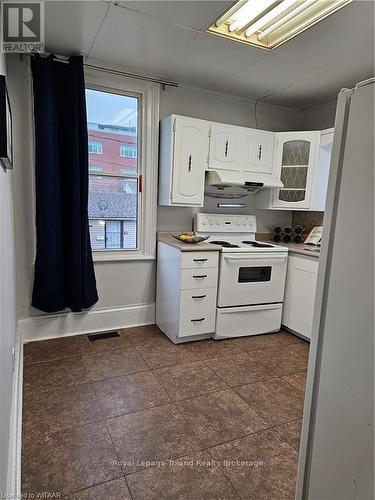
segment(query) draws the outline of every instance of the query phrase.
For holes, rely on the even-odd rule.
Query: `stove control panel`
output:
[[[213,214],[197,213],[195,220],[195,232],[205,233],[214,232],[212,233],[225,232],[232,233],[236,232],[249,233],[256,233],[256,216],[252,215],[239,215],[231,214],[227,215],[223,214]]]

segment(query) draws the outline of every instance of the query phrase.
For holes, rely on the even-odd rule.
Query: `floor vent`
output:
[[[120,336],[118,332],[116,331],[108,331],[110,332],[106,332],[97,334],[91,334],[87,335],[89,341],[95,341],[104,340]]]

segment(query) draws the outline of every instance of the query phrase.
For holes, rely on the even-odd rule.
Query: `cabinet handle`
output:
[[[258,159],[261,160],[262,156],[262,145],[259,145],[258,152]]]
[[[205,258],[202,258],[198,259],[193,259],[194,262],[205,262],[209,259]]]
[[[192,155],[189,156],[188,167],[188,171],[191,172],[192,166]]]
[[[192,296],[193,299],[202,299],[207,297],[207,295],[202,295],[198,296]]]
[[[203,318],[197,319],[191,319],[191,322],[201,322],[205,320],[204,316]]]
[[[193,278],[196,279],[203,279],[207,277],[207,275],[193,275]]]
[[[228,139],[225,144],[225,157],[229,156],[228,155]]]

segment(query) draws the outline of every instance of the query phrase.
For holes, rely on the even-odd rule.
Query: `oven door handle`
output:
[[[241,256],[234,256],[224,255],[224,259],[227,260],[239,261],[240,260],[244,261],[245,260],[251,262],[249,261],[256,260],[287,260],[287,255],[274,255],[267,254],[269,255],[261,255]]]

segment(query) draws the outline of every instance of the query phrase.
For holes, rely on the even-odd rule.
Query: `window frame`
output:
[[[121,175],[117,177],[128,177],[140,179],[142,186],[142,192],[138,191],[137,224],[137,249],[113,249],[93,250],[92,253],[94,262],[101,261],[131,260],[153,260],[156,256],[156,233],[157,199],[158,146],[159,130],[159,105],[160,89],[157,83],[132,79],[124,76],[100,69],[85,68],[85,87],[94,90],[137,97],[139,99],[138,118],[137,152],[138,166],[138,174]]]

